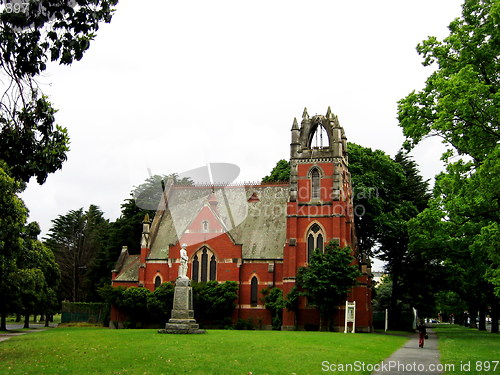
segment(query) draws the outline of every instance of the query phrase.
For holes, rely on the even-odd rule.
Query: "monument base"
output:
[[[166,323],[165,329],[158,330],[158,333],[177,334],[201,334],[205,333],[205,330],[201,330],[195,320],[194,315],[192,299],[192,294],[191,281],[187,278],[178,278],[176,281],[176,285],[174,291],[174,297],[172,313],[168,323]]]
[[[177,334],[201,334],[205,333],[205,330],[199,329],[199,326],[194,319],[170,319],[168,323],[166,324],[165,329],[158,330],[158,333]]]

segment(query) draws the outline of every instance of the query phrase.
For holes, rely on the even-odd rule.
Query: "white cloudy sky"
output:
[[[289,158],[290,130],[294,117],[300,117],[305,106],[311,115],[324,114],[329,106],[338,117],[350,141],[394,155],[400,147],[403,137],[396,118],[397,101],[413,90],[421,88],[431,70],[423,67],[414,47],[429,35],[446,37],[449,22],[460,15],[461,0],[253,1],[163,1],[155,0],[129,1],[121,0],[111,24],[103,25],[83,60],[68,67],[52,66],[41,80],[43,88],[58,109],[57,122],[67,127],[71,138],[71,150],[62,170],[50,176],[42,187],[32,181],[22,196],[30,210],[30,220],[37,220],[46,234],[51,220],[69,210],[97,204],[112,221],[119,215],[121,204],[133,187],[148,178],[148,168],[154,174],[181,172],[213,162],[234,163],[242,169],[238,181],[258,181],[269,172],[278,160]],[[413,153],[426,177],[431,179],[441,166],[439,159],[441,144],[436,140],[430,140]]]

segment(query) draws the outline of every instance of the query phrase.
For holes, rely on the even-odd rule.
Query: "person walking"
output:
[[[426,337],[426,327],[424,321],[422,320],[424,319],[420,320],[420,324],[417,327],[418,332],[419,330],[419,347],[422,348],[423,348],[425,339]]]

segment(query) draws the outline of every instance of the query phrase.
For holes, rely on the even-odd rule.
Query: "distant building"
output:
[[[342,246],[351,246],[362,275],[347,296],[348,301],[356,301],[356,330],[370,332],[372,328],[370,260],[356,250],[352,193],[345,134],[336,117],[328,107],[327,114],[310,117],[305,108],[300,128],[295,118],[291,131],[290,182],[274,184],[179,186],[168,180],[165,187],[164,198],[150,226],[148,219],[144,224],[140,255],[130,255],[124,248],[112,274],[112,286],[141,286],[153,290],[163,282],[176,280],[178,270],[180,245],[186,242],[189,259],[188,277],[196,281],[216,280],[222,282],[231,280],[239,283],[239,295],[233,320],[251,318],[262,321],[264,325],[271,325],[271,314],[263,307],[261,290],[268,287],[279,287],[287,294],[294,285],[298,268],[307,265],[311,253],[316,249],[322,250],[331,239]],[[283,315],[283,330],[319,325],[318,310],[301,297],[298,314],[284,310]],[[344,330],[345,305],[341,304],[333,320],[337,330]],[[112,314],[116,319],[118,312],[114,310]]]

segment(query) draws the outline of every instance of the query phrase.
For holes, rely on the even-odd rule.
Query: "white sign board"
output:
[[[352,323],[352,331],[350,332],[354,333],[355,331],[355,324],[356,306],[356,302],[354,301],[352,302],[346,301],[345,312],[345,328],[344,333],[348,333],[348,322]]]

